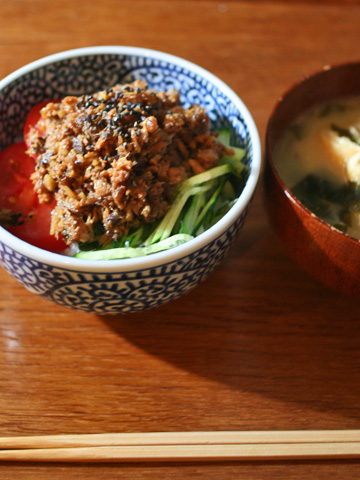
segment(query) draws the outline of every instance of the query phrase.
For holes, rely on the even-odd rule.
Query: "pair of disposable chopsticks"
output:
[[[360,457],[360,430],[327,430],[322,431],[251,431],[185,432],[121,433],[78,435],[25,436],[19,437],[0,437],[0,461],[71,462],[133,462],[228,461],[327,459],[347,459]]]

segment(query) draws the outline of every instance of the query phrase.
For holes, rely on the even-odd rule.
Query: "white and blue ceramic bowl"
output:
[[[17,280],[30,291],[58,304],[80,310],[102,314],[114,314],[136,312],[162,305],[182,295],[197,285],[208,276],[224,256],[242,227],[258,181],[261,161],[260,144],[257,129],[249,112],[237,95],[218,78],[201,68],[185,60],[152,50],[118,46],[104,46],[67,51],[38,60],[14,72],[0,82],[0,150],[21,137],[25,119],[30,108],[42,100],[89,93],[135,79],[146,80],[150,88],[160,90],[175,88],[181,91],[182,102],[186,105],[197,103],[206,108],[215,129],[225,126],[231,129],[234,144],[245,148],[248,177],[241,196],[229,212],[213,227],[187,243],[167,251],[136,259],[97,261],[78,259],[52,253],[27,244],[0,227],[0,260],[3,267]]]

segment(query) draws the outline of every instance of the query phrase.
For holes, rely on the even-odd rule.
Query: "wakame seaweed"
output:
[[[358,136],[355,136],[353,131],[350,130],[336,125],[332,123],[331,128],[334,132],[335,132],[341,137],[345,137],[357,144],[359,144],[359,140]]]
[[[348,226],[348,215],[350,211],[360,210],[360,186],[353,182],[349,182],[339,185],[312,174],[310,174],[294,186],[291,190],[294,194],[306,207],[323,220],[342,231],[346,231]]]

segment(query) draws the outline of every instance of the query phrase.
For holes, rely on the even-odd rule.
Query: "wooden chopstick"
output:
[[[174,445],[197,445],[202,444],[206,445],[217,444],[267,444],[308,443],[339,443],[360,442],[360,430],[298,430],[296,431],[207,431],[185,432],[159,432],[125,433],[81,434],[32,436],[0,437],[0,450],[9,449],[39,449],[52,448],[113,446]]]
[[[360,454],[360,442],[343,443],[331,443],[257,444],[240,444],[234,445],[230,444],[194,445],[127,446],[119,447],[104,446],[96,447],[64,448],[37,449],[5,450],[0,451],[0,461],[75,462],[129,462],[194,461],[277,460],[284,460],[341,458],[345,459],[358,458]]]
[[[332,431],[302,431],[194,432],[171,432],[69,435],[14,437],[0,437],[0,461],[75,462],[128,462],[195,461],[264,460],[319,459],[340,458],[347,459],[360,457],[360,430]]]

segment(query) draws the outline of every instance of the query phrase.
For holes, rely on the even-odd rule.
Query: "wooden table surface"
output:
[[[76,312],[52,304],[28,292],[4,271],[0,270],[0,436],[75,433],[230,430],[360,429],[360,301],[330,291],[319,285],[290,260],[269,227],[263,206],[261,183],[241,236],[225,261],[208,280],[183,298],[156,310],[111,318]],[[237,92],[253,114],[263,143],[266,123],[275,101],[294,81],[324,65],[359,59],[360,2],[269,1],[155,0],[150,1],[82,0],[0,0],[0,77],[37,58],[63,50],[84,46],[114,44],[153,48],[186,58],[213,72]],[[0,479],[8,479],[208,479],[359,479],[360,460],[352,461],[249,462],[164,464],[0,464]]]

